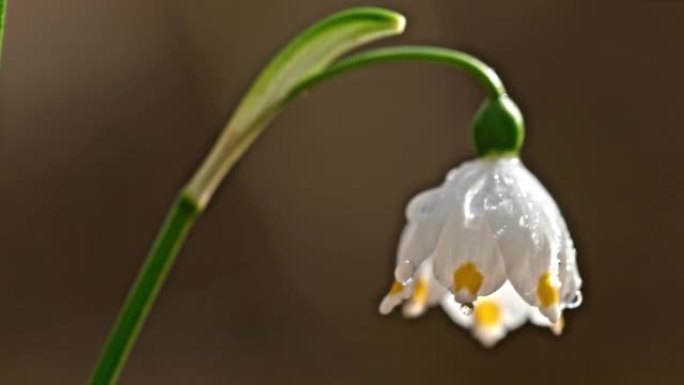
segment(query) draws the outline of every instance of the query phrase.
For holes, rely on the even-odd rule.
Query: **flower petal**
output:
[[[413,284],[413,289],[410,297],[403,307],[403,315],[408,318],[414,318],[420,316],[430,307],[440,302],[441,298],[447,294],[447,290],[440,285],[435,279],[433,273],[433,259],[430,257],[420,265]]]
[[[553,198],[533,174],[523,167],[521,178],[526,180],[529,185],[536,185],[538,190],[543,192],[539,196],[547,213],[557,225],[560,232],[560,246],[558,258],[559,268],[558,277],[561,283],[560,296],[561,306],[565,308],[573,308],[578,306],[581,302],[581,295],[580,291],[582,280],[577,269],[576,258],[576,251],[566,223],[557,204]]]
[[[409,203],[406,211],[407,223],[401,235],[397,256],[397,267],[395,271],[395,278],[401,282],[408,282],[416,271],[418,266],[433,253],[442,230],[452,209],[451,200],[455,189],[466,184],[465,180],[471,176],[475,168],[472,162],[468,162],[449,172],[447,179],[442,186],[422,192],[413,198]]]
[[[484,185],[491,168],[491,162],[480,160],[478,166],[478,172],[471,177],[458,191],[452,194],[450,200],[454,207],[447,223],[442,230],[435,253],[435,275],[440,283],[450,288],[456,300],[461,303],[471,303],[480,295],[487,295],[498,289],[506,280],[504,263],[500,255],[495,237],[484,217],[484,198],[482,194]]]
[[[559,279],[561,283],[560,296],[561,305],[565,308],[574,308],[580,305],[582,300],[582,295],[580,291],[582,280],[577,269],[576,258],[576,252],[573,241],[570,235],[564,220],[559,213],[559,224],[562,233],[561,240],[561,246],[559,256]]]
[[[395,280],[392,284],[387,294],[383,298],[379,306],[379,310],[380,314],[385,315],[390,314],[395,307],[399,305],[410,295],[411,291],[411,285],[404,285],[399,282]]]
[[[506,272],[511,283],[525,301],[533,306],[537,306],[550,321],[555,323],[560,315],[558,267],[558,260],[561,244],[561,230],[558,224],[558,209],[549,203],[553,201],[548,193],[517,158],[500,159],[485,185],[487,219],[497,239],[500,251],[506,266]]]

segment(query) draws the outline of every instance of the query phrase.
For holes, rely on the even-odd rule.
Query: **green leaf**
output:
[[[326,70],[328,66],[345,53],[366,43],[403,32],[405,21],[403,16],[394,12],[379,8],[362,7],[343,11],[326,18],[304,31],[279,52],[262,72],[244,98],[234,115],[234,120],[238,129],[245,129],[265,111],[277,105],[284,100],[296,84],[304,79]]]
[[[4,23],[7,3],[6,0],[0,0],[0,59],[2,56],[2,50],[4,31]]]
[[[198,207],[204,207],[220,182],[234,164],[276,114],[298,83],[322,73],[342,55],[362,45],[381,38],[401,33],[405,25],[405,17],[395,12],[381,8],[361,7],[347,10],[334,14],[313,25],[300,34],[278,53],[261,73],[243,99],[212,150],[186,189],[188,196],[196,201]]]

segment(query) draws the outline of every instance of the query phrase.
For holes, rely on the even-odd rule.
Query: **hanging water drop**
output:
[[[395,279],[403,285],[410,283],[414,275],[415,269],[413,262],[408,260],[404,260],[397,265],[395,269]]]
[[[573,309],[578,307],[582,304],[583,300],[583,296],[581,291],[577,290],[579,291],[576,291],[573,298],[572,299],[566,306],[567,309]]]
[[[474,307],[473,303],[463,303],[460,308],[461,313],[466,316],[470,316],[473,313]]]

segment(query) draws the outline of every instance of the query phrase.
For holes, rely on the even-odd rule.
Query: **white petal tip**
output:
[[[395,307],[401,303],[402,299],[399,295],[388,295],[384,297],[379,306],[379,313],[382,315],[387,315],[391,313]]]
[[[561,315],[558,319],[550,328],[552,332],[555,336],[560,336],[562,333],[564,329],[565,323],[564,324],[564,319]]]
[[[387,301],[383,300],[380,305],[378,310],[381,315],[387,315],[391,313],[394,307],[387,303]]]
[[[473,334],[480,342],[485,348],[491,348],[495,346],[499,341],[505,337],[506,333],[503,327],[485,327],[483,328],[477,327],[473,329]]]
[[[426,311],[426,307],[424,304],[420,304],[412,301],[406,304],[402,309],[402,313],[404,317],[409,318],[416,318],[422,315]]]
[[[544,307],[540,308],[541,313],[553,324],[555,325],[559,320],[561,314],[560,307],[557,305],[552,305],[554,306]]]

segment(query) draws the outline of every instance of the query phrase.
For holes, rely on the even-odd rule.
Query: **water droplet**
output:
[[[460,310],[464,316],[469,316],[473,313],[474,307],[473,303],[463,303],[460,308]]]
[[[521,215],[519,219],[519,225],[523,227],[527,227],[528,225],[528,217],[525,215]]]
[[[583,296],[580,290],[576,291],[573,298],[572,299],[566,306],[567,309],[573,309],[578,307],[582,304],[583,300]]]
[[[404,285],[410,283],[413,277],[415,270],[413,262],[408,260],[404,260],[397,265],[394,272],[395,278],[397,281]]]

